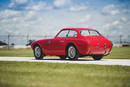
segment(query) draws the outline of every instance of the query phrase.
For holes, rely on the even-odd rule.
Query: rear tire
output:
[[[35,45],[34,48],[34,53],[35,59],[39,60],[44,58],[42,57],[44,56],[41,49],[39,45]]]
[[[103,55],[94,55],[92,56],[94,60],[101,60],[103,57]]]
[[[70,45],[67,50],[67,56],[69,59],[70,60],[77,60],[79,56],[79,53],[75,46],[71,45]]]

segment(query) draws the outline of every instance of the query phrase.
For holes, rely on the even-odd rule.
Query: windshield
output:
[[[102,35],[98,32],[94,30],[81,30],[80,33],[82,36],[86,36],[95,35],[101,36]]]

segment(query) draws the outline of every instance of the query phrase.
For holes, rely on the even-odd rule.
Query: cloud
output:
[[[88,3],[84,2],[77,1],[77,2],[74,0],[54,0],[50,1],[40,0],[33,1],[35,0],[29,0],[21,2],[16,2],[16,0],[11,0],[15,2],[11,2],[9,5],[5,4],[9,7],[0,10],[0,26],[1,33],[8,34],[8,32],[14,34],[15,32],[23,34],[28,34],[26,33],[35,34],[43,34],[43,33],[47,35],[55,32],[55,31],[60,29],[64,27],[89,27],[97,29],[106,33],[115,31],[116,33],[119,32],[126,34],[128,34],[130,22],[129,15],[127,14],[128,10],[120,10],[119,6],[112,4],[113,5],[102,6],[100,7],[104,7],[102,10],[106,16],[100,14],[99,10],[93,10],[94,7]],[[121,13],[122,13],[123,12],[126,14],[117,15]],[[54,9],[56,8],[60,8],[60,10]],[[92,8],[91,10],[88,8]],[[121,31],[125,31],[127,32],[123,32]],[[18,9],[21,8],[23,9]],[[115,16],[110,16],[113,15]],[[55,29],[54,31],[52,30]],[[107,32],[106,30],[107,28]]]
[[[124,23],[125,22],[127,21],[126,17],[121,17],[121,19]]]
[[[104,26],[103,24],[103,29],[109,29],[111,25],[109,24],[105,24]]]
[[[90,20],[91,16],[92,15],[86,14],[88,15],[84,15],[86,16],[79,21],[81,23],[88,22]]]
[[[32,11],[28,11],[25,17],[27,19],[29,19],[33,17],[36,13],[36,11],[30,10]]]
[[[111,25],[116,26],[120,24],[120,21],[117,21],[117,20],[111,23],[113,24]]]
[[[53,7],[49,6],[44,2],[40,2],[38,3],[33,3],[32,5],[32,3],[26,6],[25,9],[28,10],[37,10],[35,11],[44,10],[51,10],[52,8]]]
[[[18,4],[21,5],[19,4],[24,4],[28,2],[30,0],[11,0],[11,2],[8,7],[11,8]]]
[[[116,29],[114,28],[120,29],[124,28],[122,26],[123,22],[118,20],[116,20],[110,23],[107,23],[103,25],[103,29],[108,29],[106,30],[112,29]]]
[[[103,8],[102,11],[104,14],[115,15],[120,14],[121,13],[117,7],[113,4],[109,5],[108,5]]]
[[[54,3],[54,6],[58,7],[62,7],[70,3],[72,1],[70,0],[54,0],[53,5]]]
[[[33,0],[12,0],[10,4],[7,6],[11,9],[20,10],[34,10],[38,11],[43,10],[51,10],[52,8],[53,7],[49,5],[44,1],[37,1],[37,2]]]
[[[118,10],[113,10],[109,13],[112,15],[115,15],[120,13],[120,11]]]
[[[0,11],[0,19],[2,19],[12,17],[20,15],[21,12],[20,11],[5,9],[7,10]]]
[[[76,6],[72,6],[68,9],[71,11],[80,11],[85,10],[89,7],[86,5],[74,5]]]

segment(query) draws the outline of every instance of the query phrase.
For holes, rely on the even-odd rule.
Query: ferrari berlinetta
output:
[[[97,30],[88,28],[65,28],[61,30],[54,38],[50,39],[45,39],[36,41],[31,44],[31,48],[33,49],[34,55],[36,59],[43,59],[43,57],[48,55],[53,56],[58,56],[62,59],[67,59],[67,58],[71,60],[75,60],[79,58],[79,57],[90,56],[95,60],[99,60],[103,58],[103,56],[108,55],[110,52],[112,48],[112,44],[113,45],[111,41],[107,39],[98,32]]]

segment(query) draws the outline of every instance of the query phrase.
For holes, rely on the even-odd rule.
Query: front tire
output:
[[[77,60],[79,56],[79,53],[75,46],[72,45],[68,47],[67,51],[67,55],[70,60]]]
[[[103,55],[94,55],[92,56],[94,60],[101,60],[103,57]]]
[[[43,54],[41,49],[39,45],[35,45],[37,46],[34,46],[34,53],[35,59],[39,60],[42,59],[43,59]]]

